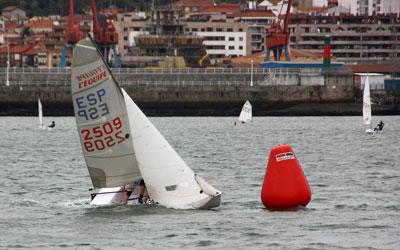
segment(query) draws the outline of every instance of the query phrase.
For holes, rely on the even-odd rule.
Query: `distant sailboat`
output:
[[[247,123],[252,121],[252,107],[251,103],[247,100],[243,106],[240,114],[238,120],[242,123]]]
[[[43,116],[42,105],[40,99],[38,99],[38,111],[39,127],[40,129],[44,129],[45,128],[43,124]]]
[[[372,117],[371,110],[370,89],[369,82],[369,78],[370,77],[366,76],[365,85],[364,83],[363,102],[363,111],[362,109],[364,124],[367,125],[367,128],[365,132],[368,134],[371,134],[375,132],[372,130],[371,121]]]
[[[149,120],[136,105],[126,92],[120,88],[103,60],[94,43],[89,37],[78,43],[75,48],[71,70],[71,89],[76,121],[84,156],[94,188],[91,192],[92,198],[91,204],[96,205],[127,204],[134,204],[136,200],[135,186],[139,180],[143,179],[146,184],[147,191],[154,202],[165,207],[181,209],[207,209],[219,206],[221,201],[221,193],[192,171]],[[132,191],[129,198],[126,191]]]

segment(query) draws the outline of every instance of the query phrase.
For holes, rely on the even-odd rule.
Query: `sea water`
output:
[[[43,121],[49,125],[53,119],[57,124],[54,130],[39,130],[36,117],[0,117],[0,249],[26,248],[31,249],[400,249],[400,116],[386,117],[373,117],[376,124],[380,119],[386,123],[383,133],[367,135],[361,117],[255,117],[252,123],[234,125],[237,117],[152,117],[151,120],[192,169],[223,193],[221,207],[216,210],[174,210],[161,207],[132,207],[120,206],[100,208],[90,207],[89,191],[91,183],[83,157],[74,117],[45,117]],[[260,193],[270,149],[285,142],[293,148],[312,189],[312,200],[306,208],[295,211],[269,211],[263,208],[260,198]]]

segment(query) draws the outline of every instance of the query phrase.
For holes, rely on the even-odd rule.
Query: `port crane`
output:
[[[283,22],[283,28],[281,24],[282,22],[281,16],[282,17],[281,13],[284,3],[282,3],[282,6],[278,16],[278,21],[271,24],[271,25],[266,31],[266,61],[270,61],[270,52],[272,51],[274,55],[275,60],[279,62],[281,55],[283,51],[285,54],[286,61],[290,61],[289,48],[289,41],[290,33],[288,27],[290,20],[291,16],[290,12],[292,0],[287,0],[287,8],[285,16]]]
[[[109,63],[111,67],[121,67],[121,61],[120,56],[117,49],[118,39],[118,34],[112,22],[111,18],[105,15],[99,15],[98,17],[97,10],[95,0],[90,0],[92,10],[93,20],[93,29],[94,39],[101,51],[105,60]],[[111,59],[109,60],[111,54]]]
[[[66,43],[65,44],[62,51],[59,66],[60,67],[62,68],[66,66],[67,62],[67,58],[70,51],[74,48],[75,44],[81,40],[83,36],[82,32],[80,30],[80,25],[79,20],[76,19],[74,15],[74,0],[69,0],[69,14],[67,22],[67,26],[66,33],[64,39]]]

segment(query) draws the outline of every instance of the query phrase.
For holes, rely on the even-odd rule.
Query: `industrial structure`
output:
[[[290,61],[290,55],[288,50],[289,48],[289,39],[290,33],[288,28],[291,14],[290,15],[291,1],[293,0],[287,0],[287,7],[283,22],[283,29],[281,25],[282,20],[282,16],[280,12],[277,22],[271,24],[269,28],[267,28],[266,37],[266,61],[270,61],[270,52],[272,51],[274,55],[275,60],[279,62],[281,55],[283,51],[285,54],[286,61]]]
[[[69,14],[67,23],[67,27],[65,35],[65,44],[61,54],[59,67],[64,68],[62,67],[66,67],[68,54],[72,53],[72,50],[77,42],[82,39],[83,35],[83,34],[80,29],[80,25],[78,19],[77,21],[74,15],[74,0],[69,0]]]
[[[204,56],[206,51],[203,45],[203,37],[196,35],[191,35],[184,33],[184,24],[181,19],[182,14],[177,10],[170,8],[156,8],[158,9],[153,9],[151,18],[148,24],[149,34],[141,34],[135,37],[135,41],[136,47],[134,52],[136,56],[142,57],[147,62],[141,61],[140,57],[138,63],[144,63],[144,66],[169,67],[175,68],[190,67],[203,67],[207,64],[207,60]]]
[[[111,67],[121,67],[121,61],[120,56],[117,49],[118,39],[118,34],[114,26],[110,17],[104,14],[98,16],[97,11],[96,5],[94,0],[91,0],[90,2],[92,10],[93,20],[93,29],[94,39],[103,55],[105,59]]]

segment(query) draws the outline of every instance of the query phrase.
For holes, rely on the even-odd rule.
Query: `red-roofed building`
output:
[[[240,9],[240,4],[213,4],[215,5],[211,5],[203,6],[199,11],[199,12],[204,13],[217,13],[228,14],[232,14],[239,11]]]
[[[101,11],[101,14],[111,17],[113,18],[111,19],[116,19],[118,13],[122,13],[122,10],[118,8],[114,7],[108,7],[110,8],[106,8]]]
[[[46,67],[51,66],[48,62],[48,51],[46,48],[42,38],[37,37],[39,40],[35,42],[29,42],[32,44],[16,45],[9,45],[10,61],[10,67],[22,67],[26,66],[31,67]],[[0,47],[0,67],[4,67],[6,66],[8,50],[6,46],[2,46],[4,47]]]
[[[20,67],[23,65],[23,54],[33,47],[30,45],[11,45],[9,46],[10,60],[10,65],[11,67],[15,66]],[[4,67],[6,66],[8,50],[6,46],[0,48],[0,64],[3,68]]]
[[[297,9],[297,13],[314,14],[316,14],[321,13],[325,11],[330,8],[323,6],[316,6],[304,7],[300,7],[300,5]]]
[[[25,27],[30,29],[34,34],[43,33],[47,33],[52,31],[53,30],[54,22],[53,20],[43,19],[38,19],[36,20],[30,20],[25,26]]]
[[[328,7],[331,7],[329,8],[334,7],[338,6],[338,0],[328,0]]]
[[[207,6],[214,5],[214,0],[178,0],[173,3],[173,8],[179,8],[183,9],[183,12],[185,16],[187,16],[192,13],[199,12],[202,7]]]
[[[5,24],[5,30],[11,30],[9,31],[13,30],[13,31],[17,29],[21,29],[21,27],[24,26],[15,20],[13,21],[6,21]]]
[[[236,18],[245,19],[252,19],[269,18],[276,18],[276,16],[272,11],[268,10],[261,10],[263,11],[255,10],[246,10],[248,11],[238,12],[234,13],[230,15],[232,17],[236,19]]]

